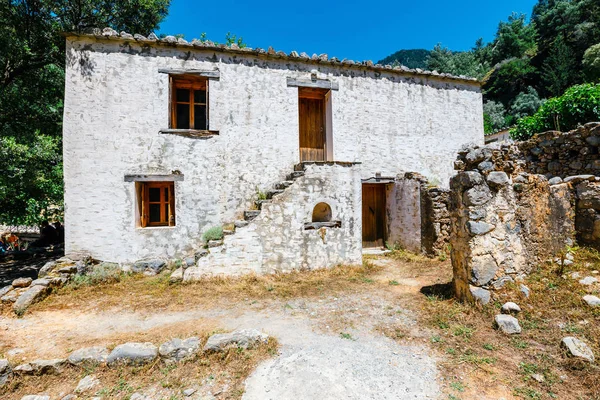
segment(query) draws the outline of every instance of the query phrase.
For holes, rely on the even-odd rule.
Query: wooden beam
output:
[[[339,90],[339,84],[336,82],[332,82],[328,80],[322,79],[311,80],[307,79],[297,79],[287,77],[287,87],[298,87],[317,88],[335,90]]]
[[[185,75],[194,76],[205,77],[209,79],[220,80],[220,71],[216,70],[209,70],[211,71],[206,70],[186,69],[159,69],[158,72],[167,74],[172,75]]]
[[[161,129],[159,132],[162,134],[170,134],[175,135],[192,138],[202,138],[204,139],[219,135],[219,131],[213,130],[206,130],[184,129]]]
[[[149,175],[141,174],[128,174],[124,176],[124,182],[163,182],[184,181],[184,174],[173,174],[163,175],[147,174]]]

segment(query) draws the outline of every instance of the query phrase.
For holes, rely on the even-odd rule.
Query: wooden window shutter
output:
[[[148,187],[146,183],[141,183],[141,209],[140,222],[142,227],[146,227],[148,222],[148,212],[147,207],[148,191]]]
[[[175,204],[174,187],[174,183],[172,183],[169,187],[169,199],[168,216],[168,220],[169,226],[175,226]]]

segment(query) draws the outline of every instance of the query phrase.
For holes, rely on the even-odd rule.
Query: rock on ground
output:
[[[562,346],[566,348],[569,352],[571,356],[585,360],[593,363],[595,359],[593,353],[591,349],[587,344],[580,340],[574,337],[564,337],[561,342]]]
[[[13,306],[14,312],[18,315],[22,315],[27,309],[30,305],[43,299],[49,294],[50,290],[48,287],[44,286],[37,285],[31,287],[21,294],[16,301]]]
[[[163,270],[166,266],[166,261],[159,259],[153,259],[149,260],[142,260],[135,262],[131,268],[133,272],[139,273],[143,273],[147,272],[151,274],[157,274]]]
[[[504,314],[496,315],[495,320],[496,324],[501,331],[506,334],[516,334],[521,333],[521,328],[518,321],[515,317],[508,315]]]
[[[50,396],[44,395],[26,395],[21,398],[21,400],[50,400]]]
[[[82,393],[90,390],[99,385],[100,383],[99,379],[92,375],[88,375],[86,376],[80,380],[75,390],[75,393]]]
[[[0,289],[0,297],[2,297],[4,296],[13,290],[13,286],[12,285],[8,285],[1,288]]]
[[[11,369],[9,363],[7,359],[0,359],[0,388],[1,388],[6,384],[11,373]]]
[[[22,288],[30,286],[33,280],[32,279],[32,278],[27,277],[29,278],[18,278],[14,280],[13,279],[12,286],[15,288]]]
[[[526,297],[524,298],[529,298],[530,294],[530,289],[526,286],[522,284],[520,284],[520,292]]]
[[[191,337],[184,340],[177,338],[171,340],[160,345],[159,350],[160,357],[168,361],[181,361],[196,354],[200,347],[200,342],[198,337]]]
[[[501,312],[504,314],[515,314],[515,315],[522,311],[521,310],[521,309],[516,303],[512,302],[506,302],[501,308]]]
[[[587,286],[594,284],[598,282],[598,280],[597,278],[588,276],[579,281],[580,284]]]
[[[179,268],[177,268],[170,276],[170,281],[171,283],[175,283],[182,282],[183,280],[184,269],[181,267]]]
[[[204,349],[206,351],[221,351],[230,348],[242,348],[246,349],[251,348],[260,343],[267,343],[269,336],[255,329],[242,329],[229,333],[212,335],[205,344]]]
[[[470,286],[470,290],[471,294],[477,303],[478,302],[482,304],[482,305],[486,305],[490,302],[491,296],[490,291],[479,287],[474,286]]]
[[[592,295],[587,295],[583,297],[583,299],[589,306],[596,307],[600,306],[600,298],[597,297]]]
[[[79,365],[83,363],[96,363],[98,364],[106,362],[109,355],[109,351],[105,347],[95,346],[97,347],[83,348],[74,351],[69,355],[68,360],[71,364],[75,365]]]
[[[154,361],[158,355],[158,348],[151,343],[140,343],[130,342],[117,346],[110,354],[106,360],[109,365],[121,363],[131,365],[140,365]]]

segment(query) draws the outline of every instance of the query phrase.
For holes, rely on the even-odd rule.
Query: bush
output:
[[[203,239],[206,243],[207,242],[211,240],[221,240],[224,236],[223,232],[223,228],[220,226],[216,226],[207,230],[203,235]]]
[[[118,264],[108,263],[101,263],[101,264],[94,266],[90,272],[86,274],[78,274],[73,277],[71,284],[76,287],[87,285],[93,285],[101,283],[108,283],[119,282],[123,274]]]
[[[568,89],[562,96],[550,99],[542,105],[538,111],[532,116],[523,118],[517,122],[517,126],[510,131],[511,137],[516,140],[525,140],[531,137],[535,134],[551,130],[559,130],[566,131],[574,129],[579,125],[594,121],[600,120],[600,84],[584,84],[582,85],[576,85]]]

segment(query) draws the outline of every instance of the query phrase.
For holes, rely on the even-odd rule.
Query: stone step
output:
[[[275,189],[282,190],[286,189],[287,188],[293,184],[293,181],[289,180],[286,180],[275,185]]]
[[[234,222],[234,226],[237,228],[241,228],[244,227],[248,225],[248,221],[244,220],[237,220]]]
[[[267,192],[267,199],[271,199],[275,196],[283,193],[284,191],[285,190],[281,190],[275,189],[277,190],[274,190]]]
[[[226,235],[231,235],[235,233],[235,230],[223,229],[223,234]]]
[[[272,202],[270,201],[272,200],[259,200],[255,201],[255,203],[259,210],[261,210],[263,205],[263,204]]]
[[[248,210],[244,211],[244,217],[246,221],[250,221],[254,219],[260,214],[260,210]]]
[[[304,176],[304,172],[302,171],[295,171],[293,172],[287,176],[287,180],[294,180],[300,177]]]

